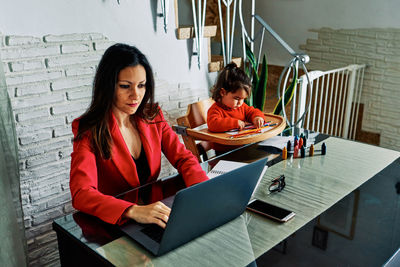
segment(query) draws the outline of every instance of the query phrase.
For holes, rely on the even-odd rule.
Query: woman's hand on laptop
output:
[[[151,223],[156,224],[165,229],[170,213],[171,209],[162,202],[158,201],[149,205],[134,205],[128,208],[125,213],[125,217],[132,219],[140,223]]]

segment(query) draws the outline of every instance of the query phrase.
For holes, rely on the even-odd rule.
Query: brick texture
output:
[[[400,29],[382,29],[378,28],[364,29],[342,29],[336,30],[327,28],[309,30],[318,34],[318,39],[308,39],[306,43],[300,47],[310,56],[311,60],[307,67],[310,69],[315,69],[326,70],[334,68],[342,67],[349,64],[367,64],[364,79],[364,84],[361,102],[365,104],[364,114],[362,124],[362,130],[380,134],[380,146],[400,151],[400,110],[398,107],[400,103]]]
[[[56,237],[50,226],[54,219],[74,211],[70,202],[69,179],[70,155],[72,151],[72,139],[71,124],[72,120],[82,114],[90,103],[93,77],[98,63],[105,49],[114,43],[99,33],[78,33],[80,34],[48,35],[43,37],[27,36],[0,36],[0,47],[7,84],[15,117],[18,145],[22,201],[26,231],[28,242],[29,262],[31,266],[55,266],[59,264]],[[169,123],[174,125],[177,117],[186,113],[187,104],[209,97],[206,89],[191,88],[187,83],[178,84],[156,78],[156,99],[161,105]],[[167,160],[162,158],[162,176],[169,175],[175,171]]]

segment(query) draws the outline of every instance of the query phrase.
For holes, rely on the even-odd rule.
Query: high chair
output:
[[[198,158],[200,162],[208,159],[207,152],[211,150],[211,143],[208,141],[198,141],[191,135],[187,134],[187,129],[192,129],[203,126],[206,127],[207,121],[207,111],[215,101],[210,98],[194,103],[188,105],[188,106],[186,115],[178,118],[177,119],[178,126],[173,126],[177,133],[182,134],[183,141],[186,147],[189,150]]]
[[[208,155],[211,149],[211,142],[218,143],[224,145],[238,146],[261,141],[277,135],[285,129],[286,124],[283,117],[273,114],[265,113],[265,120],[271,122],[271,127],[262,132],[240,136],[228,132],[218,133],[210,132],[207,127],[207,111],[215,101],[210,98],[194,103],[188,105],[187,112],[184,116],[177,118],[178,125],[173,127],[178,134],[181,134],[186,148],[192,152],[197,157],[200,162],[208,160]],[[238,133],[244,132],[243,130]]]

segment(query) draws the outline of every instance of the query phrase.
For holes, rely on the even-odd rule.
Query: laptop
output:
[[[162,201],[167,205],[172,205],[170,216],[165,229],[153,224],[140,224],[132,220],[120,227],[123,232],[136,241],[156,256],[162,255],[214,229],[234,219],[242,214],[245,210],[259,179],[268,158],[264,158],[241,167],[206,181],[178,191],[174,198],[168,198]]]

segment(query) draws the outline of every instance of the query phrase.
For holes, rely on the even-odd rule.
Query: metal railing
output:
[[[299,78],[299,93],[295,92],[294,98],[298,99],[297,111],[291,113],[303,114],[306,108],[306,102],[308,99],[310,106],[310,110],[307,115],[301,121],[301,125],[306,129],[312,130],[353,140],[355,139],[356,135],[360,106],[360,102],[366,65],[350,65],[345,67],[327,71],[313,71],[308,74],[308,78],[304,75]],[[310,84],[312,88],[311,93],[306,89]]]
[[[290,107],[282,107],[282,112],[289,127],[300,127],[332,135],[351,139],[355,139],[364,73],[366,65],[350,65],[346,67],[323,72],[319,71],[308,72],[306,66],[310,59],[308,55],[294,51],[259,15],[255,14],[255,0],[251,1],[251,30],[249,35],[243,22],[242,0],[238,2],[238,10],[242,33],[243,59],[246,63],[246,40],[249,44],[250,49],[260,63],[265,31],[269,33],[292,57],[283,70],[279,78],[277,91],[278,98],[282,97],[282,103],[285,103],[285,92],[291,79],[298,77],[300,68],[304,73],[298,81],[299,91],[296,84],[293,90],[293,96]],[[218,0],[218,6],[221,29],[221,42],[224,62],[224,66],[232,61],[232,56],[237,0]],[[206,0],[198,0],[196,9],[195,0],[192,1],[194,24],[199,62],[200,68],[201,40],[203,35],[205,18]],[[226,6],[226,23],[224,28],[221,2]],[[256,21],[262,27],[255,35],[255,25]],[[254,53],[255,43],[259,41],[258,54]],[[231,20],[231,7],[233,3],[232,23]]]
[[[246,46],[245,48],[246,41],[250,43],[250,48],[253,54],[258,58],[258,62],[260,62],[265,32],[266,30],[293,58],[288,62],[280,76],[277,90],[279,99],[282,91],[282,103],[285,103],[285,93],[291,73],[293,77],[298,77],[300,67],[308,78],[308,72],[306,66],[310,59],[309,56],[303,53],[297,53],[263,20],[260,16],[255,14],[255,0],[252,0],[251,13],[251,33],[249,35],[244,24],[242,8],[242,0],[239,0],[239,18],[241,23],[242,33],[243,59],[246,63]],[[309,109],[309,102],[302,111],[303,113],[295,121],[295,115],[292,111],[291,118],[289,118],[285,108],[281,108],[284,116],[289,127],[295,127],[299,125]],[[259,32],[256,36],[254,30],[255,26],[255,22],[257,22],[262,26]],[[254,45],[257,41],[259,40],[259,47],[258,56],[254,52]],[[291,102],[292,110],[296,105],[296,98]],[[311,86],[308,86],[309,94],[311,94]],[[311,82],[310,79],[308,85]]]
[[[169,9],[169,0],[162,0],[160,1],[161,5],[161,12],[158,16],[163,18],[164,30],[166,34],[167,32],[168,23]]]
[[[221,44],[223,56],[224,66],[228,65],[232,60],[233,45],[234,37],[234,32],[236,16],[236,12],[237,0],[223,0],[222,1],[226,8],[226,23],[224,28],[222,11],[221,0],[218,0],[218,7],[220,24],[221,38]],[[231,15],[230,11],[232,3],[233,3],[232,23],[230,20]],[[226,32],[224,37],[224,29]]]
[[[196,0],[192,0],[192,12],[193,16],[194,28],[195,37],[194,41],[196,45],[194,46],[196,50],[193,53],[193,55],[197,55],[198,63],[198,67],[200,70],[201,66],[201,63],[202,49],[204,33],[205,22],[206,12],[206,6],[207,0],[197,0],[197,7],[195,1]]]

